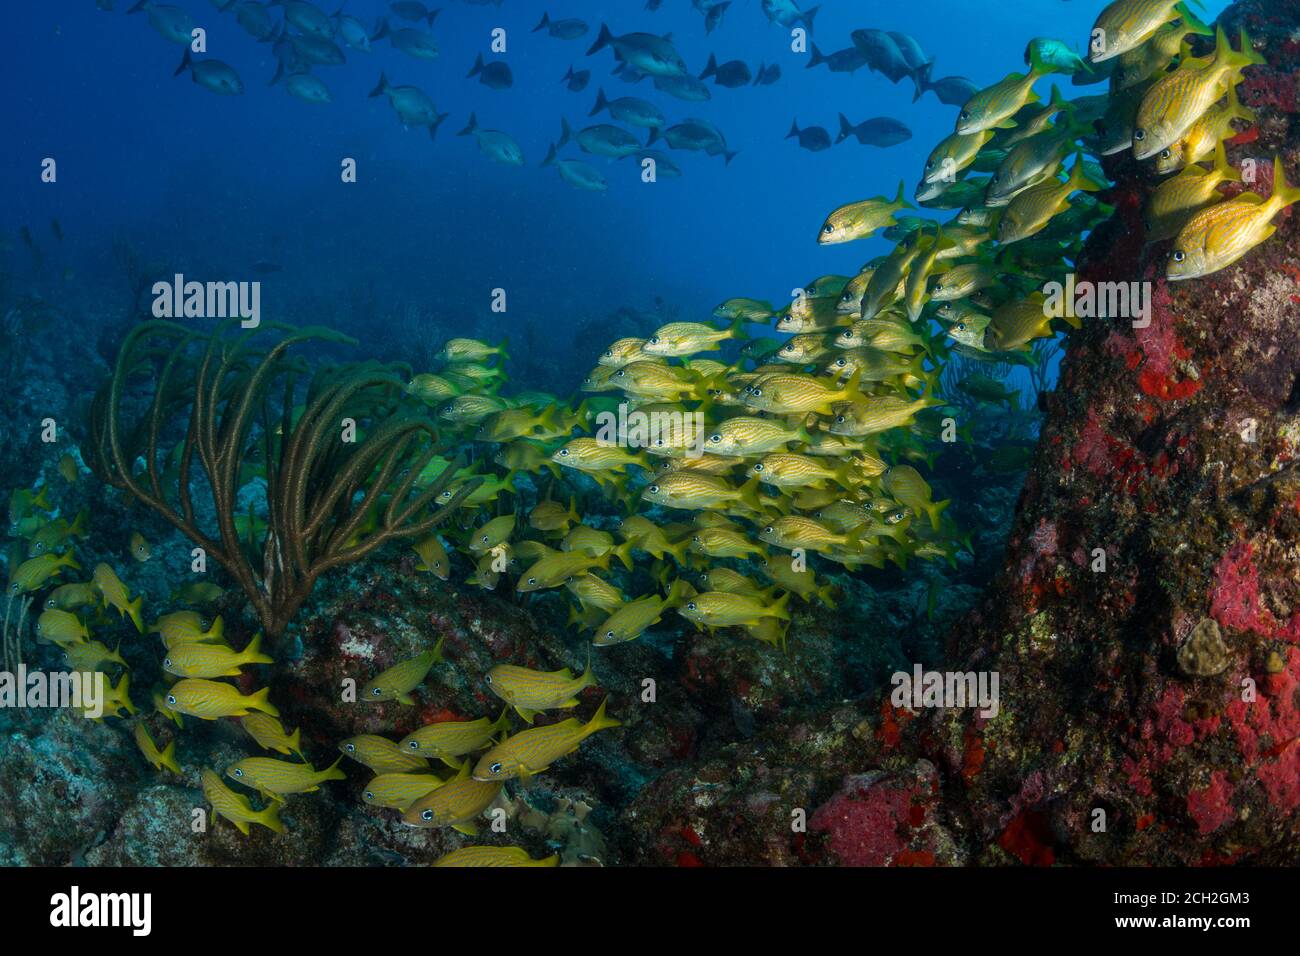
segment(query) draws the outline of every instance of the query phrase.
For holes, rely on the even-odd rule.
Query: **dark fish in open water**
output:
[[[178,76],[186,70],[190,70],[194,82],[219,95],[238,95],[244,92],[242,81],[232,67],[222,61],[210,58],[199,62],[192,58],[188,47],[184,53],[182,61],[175,71],[173,76]]]
[[[468,125],[459,132],[458,136],[474,135],[481,152],[495,161],[505,165],[522,166],[525,162],[522,148],[510,135],[498,130],[483,129],[478,125],[475,114],[471,113]]]
[[[577,160],[558,159],[556,146],[552,144],[541,166],[555,166],[561,178],[567,183],[577,189],[588,191],[603,191],[607,189],[608,184],[600,172],[588,164]]]
[[[770,21],[788,29],[800,22],[808,31],[810,35],[813,31],[813,21],[820,6],[812,6],[805,11],[801,10],[794,0],[762,0],[761,5],[763,12]]]
[[[586,34],[589,29],[588,24],[581,19],[571,18],[551,20],[548,13],[544,12],[540,21],[531,32],[537,32],[545,29],[551,37],[567,40],[576,39]]]
[[[639,150],[642,146],[632,134],[618,127],[608,124],[598,124],[584,128],[575,134],[567,122],[562,119],[561,137],[556,146],[561,148],[571,140],[576,141],[583,151],[595,155],[600,155],[612,158],[622,158]]]
[[[660,91],[683,101],[696,102],[705,101],[711,99],[711,94],[707,85],[700,80],[689,75],[679,76],[656,76],[653,81],[655,88]]]
[[[721,25],[724,14],[731,4],[731,0],[722,0],[722,2],[716,2],[709,6],[704,14],[705,18],[705,26],[706,36],[710,34]],[[699,0],[696,0],[697,9],[700,5]]]
[[[395,0],[388,5],[390,10],[397,16],[403,19],[416,22],[423,21],[431,26],[439,13],[440,9],[430,9],[417,0]]]
[[[705,70],[699,75],[701,80],[713,77],[715,84],[728,88],[736,88],[750,83],[752,75],[747,65],[742,60],[733,60],[719,65],[714,54],[710,54]]]
[[[333,37],[335,28],[331,19],[323,10],[304,0],[269,0],[269,6],[282,6],[286,22],[306,35],[328,39]]]
[[[605,97],[603,90],[598,90],[597,100],[588,115],[593,116],[607,109],[611,117],[626,124],[648,129],[661,128],[667,125],[667,120],[659,108],[648,101],[634,97],[622,97],[610,100]]]
[[[684,61],[670,40],[653,34],[636,32],[617,36],[613,35],[606,24],[602,23],[598,36],[587,52],[588,57],[608,46],[612,47],[616,58],[631,65],[642,72],[654,76],[681,76],[688,72]]]
[[[827,55],[822,54],[814,42],[805,68],[810,69],[825,63],[831,72],[846,72],[851,74],[867,64],[867,55],[855,45]]]
[[[792,127],[786,138],[797,138],[800,147],[813,152],[823,151],[832,145],[828,131],[819,126],[812,126],[799,130],[796,118],[792,123]]]
[[[840,130],[835,142],[839,144],[850,136],[855,136],[860,143],[884,148],[897,145],[910,139],[912,134],[909,128],[899,121],[888,117],[873,118],[854,125],[841,112],[839,116]]]
[[[438,57],[439,51],[435,40],[432,35],[414,28],[404,28],[392,29],[387,18],[381,18],[375,34],[371,37],[372,41],[387,37],[393,46],[413,57],[423,59],[433,59]]]
[[[779,64],[766,65],[761,62],[753,82],[754,85],[772,85],[780,79],[781,73],[781,69]]]
[[[188,12],[178,6],[154,3],[150,0],[141,0],[126,12],[130,13],[147,12],[149,24],[162,36],[169,41],[187,46],[192,42],[192,33],[196,25]]]
[[[224,9],[228,10],[233,6],[235,10],[235,17],[240,26],[251,36],[260,42],[269,42],[275,37],[277,26],[267,5],[257,0],[239,0],[226,5]]]
[[[562,79],[570,92],[582,92],[588,85],[591,75],[589,70],[574,71],[573,67],[571,66]]]
[[[450,113],[438,113],[431,99],[422,90],[410,85],[394,86],[388,82],[385,74],[381,73],[377,86],[369,94],[370,98],[385,95],[404,126],[409,127],[428,127],[431,138],[436,138],[437,128]]]
[[[933,81],[929,80],[932,64],[927,64],[917,75],[916,91],[913,98],[914,103],[926,92],[933,92],[942,104],[961,107],[978,91],[978,87],[968,78],[961,76],[948,76]]]
[[[892,83],[897,83],[912,72],[893,38],[884,31],[873,29],[860,29],[852,32],[851,39],[855,47],[859,49],[866,58],[867,65],[874,71],[886,76]]]
[[[478,54],[471,70],[466,74],[466,78],[479,76],[479,82],[491,89],[497,90],[508,89],[513,85],[513,76],[510,67],[503,61],[493,61],[485,64],[482,54]]]
[[[341,9],[334,15],[337,36],[350,48],[363,52],[372,52],[370,34],[363,22],[356,17],[345,13]]]
[[[659,135],[674,149],[702,151],[709,155],[722,155],[727,165],[738,153],[728,149],[724,136],[712,123],[701,119],[688,118],[675,125],[662,130],[651,130],[646,146],[653,144]]]

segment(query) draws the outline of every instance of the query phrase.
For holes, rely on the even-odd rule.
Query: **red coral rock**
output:
[[[1211,775],[1210,784],[1206,788],[1189,792],[1187,799],[1187,808],[1200,833],[1205,834],[1213,832],[1233,819],[1236,814],[1231,802],[1234,790],[1224,771],[1214,771]]]

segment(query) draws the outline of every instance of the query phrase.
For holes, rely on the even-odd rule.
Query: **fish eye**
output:
[[[840,424],[844,423],[846,419],[844,415],[838,415],[835,419],[835,423]]]
[[[502,770],[502,764],[498,762],[491,764],[488,771],[494,775],[499,774]]]
[[[56,607],[55,602],[52,598],[46,601],[46,608],[52,609]]]
[[[721,433],[715,433],[708,438],[711,443],[719,443],[722,441],[722,437]]]
[[[175,705],[177,702],[177,698],[173,695],[168,695],[167,700],[168,704]]]
[[[774,532],[774,527],[769,525],[770,526],[765,527],[763,533],[769,534]]]
[[[569,449],[565,448],[566,449],[561,449],[559,453],[561,457],[567,457],[570,453]]]
[[[616,633],[612,630],[608,630],[605,635],[607,639],[613,639]]]
[[[834,227],[832,223],[828,221],[824,224],[823,229],[823,233],[830,234],[834,232]]]
[[[970,117],[970,113],[966,110],[962,110],[959,116],[959,120],[968,120]]]
[[[760,472],[764,470],[764,465],[761,463],[757,463],[754,467],[754,472]]]
[[[757,397],[762,395],[762,391],[761,388],[753,388],[753,394]]]
[[[695,602],[691,602],[686,605],[687,610],[695,611],[697,606]]]
[[[1167,148],[1160,153],[1160,158],[1165,159],[1169,159],[1173,153]]]
[[[418,741],[413,740],[408,743],[408,748],[412,750],[418,750],[420,745]]]
[[[375,798],[373,791],[367,790],[364,794],[364,799],[368,801],[368,802],[372,802]]]
[[[483,535],[481,539],[485,544],[489,541],[489,536],[487,535]]]
[[[1186,253],[1182,250],[1175,250],[1172,255],[1173,260],[1176,262],[1183,262],[1186,257]]]
[[[649,344],[656,344],[660,341],[658,336],[654,336],[649,339]]]
[[[527,583],[530,585],[536,584],[537,579],[535,577],[532,577],[528,578]]]
[[[432,810],[427,809],[422,811],[420,815],[423,820],[427,821],[431,821],[433,818],[433,814]]]
[[[656,484],[649,486],[648,491],[651,493],[658,493],[660,489],[659,485]]]
[[[232,776],[237,777],[242,777],[244,773],[242,769],[235,767],[232,771]]]
[[[172,663],[171,658],[165,658],[163,662],[164,667],[170,667]]]
[[[372,695],[377,697],[381,695],[382,691],[380,687],[375,687],[372,691]]]
[[[700,543],[701,539],[702,538],[698,535],[692,537],[693,544],[694,543]]]
[[[1141,141],[1145,139],[1146,133],[1144,129],[1136,129],[1133,135],[1135,141]]]
[[[343,748],[349,753],[353,753],[356,751],[356,747],[354,743],[346,743]]]

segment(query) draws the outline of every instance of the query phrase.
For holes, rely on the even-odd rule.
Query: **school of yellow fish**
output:
[[[919,470],[955,425],[938,389],[939,371],[951,353],[974,360],[1030,362],[1032,341],[1061,332],[1044,306],[1044,283],[1065,280],[1087,231],[1112,212],[1092,195],[1109,185],[1094,157],[1126,150],[1169,176],[1151,192],[1145,214],[1148,241],[1172,240],[1165,272],[1170,280],[1194,279],[1228,267],[1272,234],[1275,214],[1300,197],[1275,158],[1271,195],[1224,196],[1217,187],[1242,178],[1226,161],[1224,145],[1251,116],[1235,95],[1242,71],[1261,60],[1242,31],[1235,49],[1223,30],[1210,31],[1181,2],[1115,0],[1099,16],[1087,59],[1070,68],[1108,78],[1109,94],[1066,100],[1056,85],[1043,103],[1033,86],[1058,66],[1032,43],[1029,68],[976,93],[960,111],[954,132],[931,151],[913,196],[918,206],[954,212],[946,222],[912,215],[902,193],[848,203],[827,215],[817,241],[838,244],[882,233],[895,247],[851,275],[828,275],[800,285],[784,308],[753,298],[728,298],[712,314],[726,325],[681,321],[608,345],[570,403],[540,392],[505,395],[507,349],[464,337],[446,342],[438,369],[414,375],[407,390],[439,419],[448,449],[416,481],[428,485],[466,445],[475,449],[443,497],[471,479],[481,482],[460,505],[459,520],[415,545],[419,571],[493,590],[509,581],[517,594],[561,590],[572,626],[599,649],[636,639],[672,611],[701,629],[733,628],[776,647],[785,646],[794,599],[834,606],[834,590],[815,569],[948,559],[967,545]],[[300,731],[286,732],[265,689],[251,690],[244,667],[272,663],[256,636],[238,651],[226,642],[222,619],[179,609],[154,621],[166,683],[153,692],[154,709],[170,720],[236,718],[258,746],[287,758],[249,757],[219,773],[204,768],[201,788],[212,809],[246,834],[254,823],[282,832],[278,809],[287,797],[345,777],[338,764],[346,755],[374,773],[361,798],[417,827],[450,827],[472,836],[508,780],[526,781],[574,751],[595,731],[620,726],[601,705],[592,718],[532,726],[538,713],[575,707],[582,689],[596,684],[590,660],[582,674],[498,665],[482,679],[506,705],[500,716],[430,724],[397,741],[369,734],[343,740],[339,761],[319,771],[303,755]],[[99,564],[88,581],[59,583],[62,572],[80,570],[72,546],[86,535],[86,513],[59,518],[43,487],[15,492],[10,502],[9,598],[44,591],[35,633],[79,670],[120,670],[106,714],[135,716],[126,662],[91,632],[113,623],[108,607],[145,634],[142,604],[109,564]],[[414,704],[413,693],[442,660],[441,645],[372,677],[357,701]],[[438,862],[447,865],[556,865],[557,856],[535,861],[520,847],[463,847]],[[179,774],[174,739],[161,750],[138,715],[131,731],[146,762]],[[202,608],[222,593],[213,584],[189,584],[172,601]],[[751,338],[745,327],[770,322],[782,340]],[[138,562],[150,559],[150,545],[136,533],[127,546]],[[57,469],[68,482],[79,480],[78,462],[66,454]],[[1213,49],[1194,57],[1193,38],[1211,36]],[[226,779],[262,795],[262,810]],[[608,503],[578,510],[598,492]],[[511,732],[511,709],[528,728]],[[455,771],[436,775],[431,760]]]

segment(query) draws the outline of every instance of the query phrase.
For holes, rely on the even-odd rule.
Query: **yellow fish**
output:
[[[110,716],[117,717],[121,716],[120,711],[124,710],[130,715],[136,714],[137,710],[131,700],[129,693],[130,672],[124,672],[116,685],[110,687],[109,692],[105,693],[102,702],[102,717],[93,719],[100,719],[104,716]],[[83,708],[84,716],[91,717],[90,708]]]
[[[428,764],[424,757],[389,739],[375,735],[363,734],[346,739],[339,744],[339,749],[346,755],[351,757],[366,766],[377,774],[408,772],[414,770],[428,770]]]
[[[64,480],[71,484],[77,482],[79,475],[79,471],[76,459],[70,454],[66,453],[60,457],[58,467],[59,473]]]
[[[764,618],[791,619],[787,609],[790,593],[786,592],[774,602],[768,603],[756,595],[724,591],[711,591],[698,594],[678,609],[678,613],[697,625],[710,628],[757,624]]]
[[[367,683],[362,689],[360,699],[371,702],[382,702],[392,700],[408,705],[413,705],[415,701],[410,692],[420,685],[434,665],[443,659],[441,651],[445,636],[440,638],[435,648],[387,669]]]
[[[1174,238],[1195,212],[1224,198],[1217,187],[1227,181],[1240,181],[1241,176],[1227,161],[1222,142],[1215,146],[1215,159],[1213,167],[1208,171],[1196,166],[1190,166],[1177,175],[1159,184],[1149,197],[1144,214],[1147,242]]]
[[[644,354],[667,357],[692,355],[698,352],[718,350],[722,342],[731,339],[743,339],[748,337],[743,328],[744,320],[738,317],[727,329],[718,329],[702,323],[688,322],[673,322],[660,327],[642,346]]]
[[[84,623],[73,613],[55,608],[48,608],[41,613],[35,625],[35,630],[38,640],[63,646],[89,640],[90,632]]]
[[[528,521],[529,527],[539,531],[565,531],[571,523],[575,523],[581,520],[581,516],[577,513],[574,507],[574,501],[571,497],[567,507],[557,502],[546,500],[538,503],[530,512]]]
[[[493,347],[479,340],[468,338],[454,338],[447,341],[436,357],[444,362],[481,362],[495,356],[500,358],[503,363],[508,359],[508,342],[504,337],[499,346]]]
[[[1242,52],[1233,51],[1221,26],[1216,31],[1216,47],[1212,57],[1201,60],[1187,60],[1171,73],[1163,76],[1148,90],[1139,107],[1134,124],[1133,147],[1135,158],[1141,160],[1155,155],[1178,141],[1224,94],[1228,87],[1235,86],[1244,67],[1265,62],[1264,58],[1254,51],[1243,29],[1241,33]]]
[[[556,760],[577,750],[584,739],[603,729],[619,727],[621,722],[605,715],[607,699],[602,702],[593,718],[585,724],[574,717],[555,724],[530,729],[508,738],[490,749],[480,758],[473,772],[474,779],[481,781],[499,781],[530,776],[545,771]]]
[[[1027,74],[1012,73],[997,83],[973,94],[960,111],[956,126],[956,133],[963,135],[973,135],[991,129],[1015,125],[1011,118],[1024,106],[1041,99],[1033,90],[1034,83],[1050,71],[1039,62],[1036,50],[1031,50],[1031,70]]]
[[[748,386],[743,395],[744,404],[752,408],[777,414],[790,414],[812,412],[829,413],[834,402],[850,399],[859,395],[860,370],[855,370],[845,385],[837,388],[835,383],[817,379],[808,375],[781,373],[765,376]]]
[[[1273,184],[1271,196],[1266,200],[1253,193],[1243,194],[1229,201],[1213,205],[1194,214],[1177,235],[1165,270],[1168,280],[1184,280],[1208,275],[1231,265],[1256,246],[1268,239],[1277,230],[1271,221],[1278,212],[1300,200],[1300,187],[1289,186],[1280,156],[1275,156],[1273,166]]]
[[[279,818],[279,807],[274,801],[263,810],[258,811],[253,809],[247,797],[230,789],[213,770],[205,768],[202,773],[202,788],[205,798],[212,806],[212,821],[218,814],[229,820],[246,836],[250,831],[249,824],[256,823],[279,833],[284,833],[284,827]]]
[[[598,365],[609,367],[613,369],[620,368],[629,363],[638,360],[644,356],[642,350],[645,340],[640,338],[622,338],[611,344],[598,360]]]
[[[363,800],[370,805],[394,809],[404,812],[414,803],[444,783],[442,779],[434,775],[425,773],[388,773],[375,776],[367,785],[362,794]]]
[[[478,828],[474,821],[496,799],[502,788],[502,782],[482,782],[471,777],[469,761],[465,761],[457,776],[413,803],[403,814],[403,822],[408,825],[424,828],[448,826],[469,836],[477,836]]]
[[[809,430],[801,425],[791,426],[777,419],[738,416],[721,422],[706,437],[704,447],[709,454],[728,456],[735,455],[751,456],[786,448],[791,444],[811,441]]]
[[[39,589],[50,578],[61,573],[66,566],[80,571],[80,566],[70,552],[64,555],[44,554],[24,561],[13,568],[9,581],[9,589],[11,593],[24,593]]]
[[[739,505],[752,511],[760,511],[762,507],[758,494],[758,480],[753,479],[738,488],[724,478],[691,471],[677,471],[659,477],[642,492],[643,500],[668,507],[689,510],[697,510]]]
[[[102,563],[95,567],[92,577],[94,582],[98,587],[105,607],[111,606],[118,610],[120,615],[130,618],[139,633],[145,633],[141,618],[142,596],[137,596],[134,601],[130,601],[128,589],[110,565]]]
[[[496,734],[506,731],[509,725],[507,718],[509,707],[505,707],[496,721],[485,717],[470,721],[447,720],[423,726],[401,740],[399,746],[402,751],[424,758],[436,758],[451,766],[459,767],[460,763],[456,758],[486,747]]]
[[[879,230],[896,224],[895,214],[905,209],[914,209],[904,198],[904,183],[900,181],[896,197],[891,201],[884,196],[880,196],[847,204],[832,211],[825,220],[818,234],[818,244],[838,244],[868,237]]]
[[[1097,16],[1091,36],[1089,60],[1093,63],[1100,63],[1135,49],[1152,37],[1162,26],[1179,16],[1194,19],[1180,0],[1114,0]]]
[[[224,643],[224,623],[221,617],[210,620],[196,611],[182,610],[163,615],[150,628],[149,633],[158,633],[167,649],[183,644],[211,644]]]
[[[132,557],[137,561],[142,563],[148,561],[152,554],[150,546],[139,532],[132,532],[129,541],[129,547]]]
[[[559,865],[559,855],[555,854],[542,859],[532,859],[526,850],[516,847],[474,846],[460,848],[444,855],[433,863],[433,867],[553,867]]]
[[[1065,182],[1052,177],[1019,193],[1011,199],[999,221],[997,231],[997,241],[1004,245],[1019,241],[1034,235],[1046,227],[1054,217],[1069,208],[1069,197],[1076,191],[1095,191],[1106,188],[1105,184],[1097,181],[1089,175],[1080,154]]]
[[[586,669],[576,679],[569,668],[549,672],[539,671],[514,665],[498,665],[489,670],[484,679],[494,694],[514,708],[521,718],[531,725],[536,714],[541,711],[574,707],[578,705],[577,695],[584,689],[597,683],[592,671],[589,653]]]
[[[80,582],[60,585],[54,589],[46,600],[46,608],[55,608],[63,610],[67,610],[101,604],[101,596],[98,586],[93,582]]]
[[[243,728],[261,747],[286,755],[295,754],[303,758],[301,744],[301,728],[296,729],[291,735],[287,733],[279,720],[271,715],[260,712],[252,712],[240,718],[240,723]]]
[[[249,664],[265,664],[274,663],[274,659],[261,653],[260,646],[261,636],[259,632],[244,650],[237,652],[224,645],[199,643],[172,645],[163,661],[164,670],[177,676],[195,678],[209,678],[241,675],[240,667]]]
[[[338,767],[343,758],[341,756],[329,767],[318,772],[310,763],[299,763],[263,757],[250,757],[239,761],[227,768],[227,776],[256,789],[264,795],[276,800],[283,800],[284,796],[298,793],[315,792],[324,781],[346,779],[346,774]]]
[[[164,750],[160,752],[142,720],[138,720],[135,725],[133,733],[136,744],[144,757],[156,770],[167,769],[180,776],[183,772],[176,761],[174,753],[175,749],[175,740],[170,741]]]
[[[73,642],[64,646],[64,656],[72,668],[79,671],[91,671],[98,670],[109,664],[115,664],[125,667],[126,663],[117,650],[111,650],[100,641],[89,641],[84,643]]]
[[[882,486],[885,492],[897,501],[927,515],[933,528],[939,529],[939,514],[950,504],[949,499],[935,503],[931,499],[931,490],[917,470],[907,465],[894,465],[887,470],[882,479]]]
[[[268,700],[269,688],[263,688],[248,696],[241,695],[237,687],[230,684],[203,679],[186,678],[179,681],[171,688],[165,699],[168,707],[180,713],[210,720],[231,716],[244,716],[254,709],[274,716],[279,716],[279,712]]]
[[[412,546],[422,562],[416,566],[416,570],[429,572],[441,580],[446,581],[450,576],[450,562],[446,551],[441,541],[436,534],[433,534]]]
[[[731,320],[742,318],[750,322],[760,323],[771,319],[775,314],[771,303],[764,300],[758,300],[750,298],[738,297],[726,300],[714,309],[713,314],[715,318]]]

